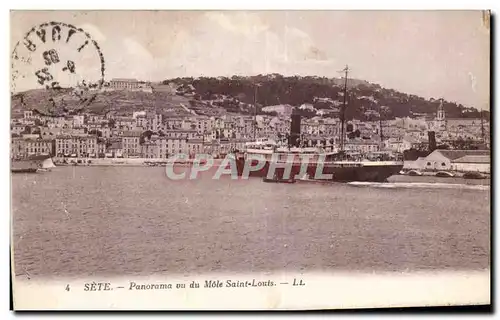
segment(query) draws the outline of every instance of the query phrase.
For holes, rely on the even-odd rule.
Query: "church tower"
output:
[[[443,103],[443,99],[440,99],[440,101],[441,101],[437,111],[437,116],[436,120],[440,121],[444,121],[445,119],[445,113]]]
[[[446,124],[444,107],[443,103],[444,99],[440,99],[440,104],[437,111],[436,124],[437,130],[440,131],[445,131],[446,129]]]

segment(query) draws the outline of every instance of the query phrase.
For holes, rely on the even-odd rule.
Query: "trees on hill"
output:
[[[257,104],[263,106],[286,104],[297,106],[307,103],[312,104],[316,110],[321,109],[337,109],[343,104],[343,88],[341,79],[330,79],[322,77],[301,77],[297,76],[285,77],[277,74],[246,77],[236,76],[230,78],[224,77],[214,78],[210,77],[190,78],[180,78],[165,80],[164,83],[174,82],[178,85],[192,85],[202,100],[212,100],[219,96],[226,96],[223,102],[217,104],[231,112],[251,113],[252,111],[242,109],[239,104],[241,102],[245,104]],[[403,93],[361,80],[350,79],[350,85],[346,99],[347,105],[345,116],[347,120],[352,119],[369,120],[369,110],[378,112],[382,106],[387,108],[384,112],[384,119],[412,116],[416,114],[435,114],[440,102],[440,99],[427,99],[410,94]],[[453,118],[479,117],[479,111],[454,102],[444,101],[444,106],[447,116]],[[316,111],[306,111],[302,110],[303,116],[308,117],[316,115]]]

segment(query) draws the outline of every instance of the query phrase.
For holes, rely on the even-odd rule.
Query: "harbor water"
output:
[[[12,244],[16,276],[38,278],[61,276],[109,276],[172,274],[193,274],[211,272],[260,272],[286,270],[299,272],[374,271],[484,270],[490,267],[490,194],[488,182],[429,177],[391,177],[392,188],[373,184],[310,183],[302,182],[291,184],[263,183],[261,179],[233,180],[226,176],[214,181],[210,175],[202,175],[196,180],[169,180],[161,167],[76,167],[56,167],[50,172],[34,174],[17,174],[12,176]]]

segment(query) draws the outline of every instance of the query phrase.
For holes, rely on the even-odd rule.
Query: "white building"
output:
[[[135,79],[116,78],[111,80],[109,84],[109,88],[113,90],[121,90],[138,91],[142,91],[151,93],[153,88],[149,85]]]
[[[133,79],[115,78],[110,81],[110,88],[117,90],[130,89],[138,89],[139,87],[139,83],[140,82],[135,79]]]
[[[442,170],[445,171],[449,170],[465,172],[469,171],[490,172],[490,150],[444,150],[436,149],[426,157],[421,157],[414,161],[405,161],[405,168],[412,169],[436,171]]]

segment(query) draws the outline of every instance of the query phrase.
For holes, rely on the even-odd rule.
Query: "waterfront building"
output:
[[[187,140],[188,142],[188,138],[182,137],[183,138],[171,137],[167,137],[169,138],[164,138],[162,139],[162,143],[164,143],[166,151],[168,155],[177,154],[188,154],[189,152],[188,145]]]
[[[15,158],[20,158],[29,156],[33,155],[46,154],[53,154],[54,150],[53,144],[53,140],[49,139],[45,139],[39,138],[39,135],[34,137],[24,138],[20,137],[12,138],[11,143],[11,156]]]
[[[144,158],[161,158],[160,153],[159,146],[156,140],[148,140],[150,141],[145,141],[141,146],[141,157]]]
[[[125,157],[129,156],[127,157],[133,156],[131,157],[139,156],[141,153],[141,147],[140,142],[141,132],[139,131],[126,131],[122,133],[121,140],[122,144],[123,154]]]
[[[121,140],[115,139],[117,140],[112,140],[111,139],[110,144],[106,151],[106,157],[121,158],[123,157],[123,150]]]
[[[452,170],[460,171],[461,172],[476,171],[486,173],[490,173],[491,163],[491,157],[488,153],[488,155],[466,155],[457,159],[453,160],[452,165]]]
[[[446,171],[449,170],[465,172],[468,171],[477,171],[486,173],[490,173],[490,162],[491,156],[489,150],[446,150],[436,149],[426,157],[420,157],[414,161],[405,161],[405,168],[412,169],[437,171],[442,170]]]
[[[204,142],[203,139],[198,138],[194,138],[192,139],[188,139],[187,142],[188,149],[190,157],[191,156],[195,156],[196,154],[200,154],[204,153],[204,145],[203,147]]]
[[[97,143],[97,147],[96,149],[97,153],[97,157],[102,158],[106,157],[105,156],[106,151],[107,147],[106,146],[106,142],[104,140],[100,140],[98,139]]]
[[[68,135],[61,135],[56,137],[55,142],[55,155],[58,157],[97,157],[97,136],[95,135],[80,136]]]

